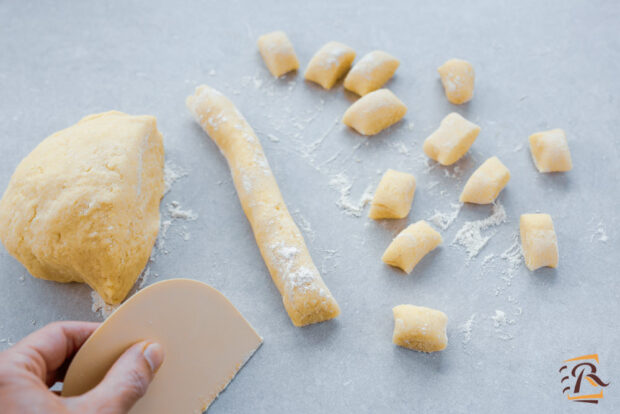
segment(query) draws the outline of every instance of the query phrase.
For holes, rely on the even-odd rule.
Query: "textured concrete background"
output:
[[[614,1],[364,2],[355,1],[171,2],[104,2],[0,1],[0,188],[5,188],[16,165],[45,137],[89,114],[113,109],[156,116],[165,139],[167,159],[188,173],[162,201],[162,220],[169,219],[165,207],[174,200],[199,215],[196,221],[174,220],[162,249],[155,251],[147,283],[180,276],[203,280],[225,293],[266,340],[263,346],[211,408],[211,412],[575,412],[586,409],[610,413],[620,405],[619,300],[619,208],[620,144],[616,123],[620,112],[620,5]],[[302,227],[313,257],[343,311],[337,320],[301,329],[292,326],[266,270],[236,196],[225,160],[187,112],[183,100],[201,82],[227,93],[257,131],[288,206]],[[288,32],[303,68],[320,45],[334,39],[350,45],[361,55],[380,48],[402,59],[396,77],[387,85],[409,106],[405,121],[372,138],[364,138],[336,122],[355,98],[338,87],[327,92],[293,74],[277,80],[270,77],[254,45],[258,35],[278,28]],[[408,277],[381,263],[380,256],[394,235],[408,223],[430,217],[435,209],[447,213],[476,165],[495,154],[511,169],[512,179],[499,198],[509,222],[486,230],[494,235],[479,255],[468,263],[466,252],[450,243],[465,221],[488,217],[491,206],[464,206],[455,222],[443,232],[444,246],[427,256]],[[2,247],[0,263],[0,350],[48,322],[60,319],[100,319],[91,310],[90,289],[81,285],[61,285],[34,279]],[[345,175],[352,183],[350,198],[356,200],[368,185],[376,185],[387,167],[412,172],[419,182],[410,217],[386,224],[348,215],[336,205],[341,194],[328,183]],[[512,245],[520,213],[541,211],[553,215],[560,248],[560,268],[528,272],[522,265],[511,273],[499,255]],[[441,309],[449,315],[449,346],[444,352],[428,355],[393,346],[391,306],[410,303]],[[469,154],[453,168],[436,167],[422,156],[421,143],[449,111],[457,111],[483,127]],[[565,359],[598,352],[601,377],[612,382],[598,408],[566,401],[558,370]],[[557,127],[566,129],[575,167],[567,174],[542,175],[535,171],[526,142],[530,133]],[[452,56],[473,61],[477,75],[475,97],[469,104],[456,107],[446,102],[435,68]],[[461,326],[475,313],[469,342]],[[496,325],[496,309],[504,312],[509,323]]]

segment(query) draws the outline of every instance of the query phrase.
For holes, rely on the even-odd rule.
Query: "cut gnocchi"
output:
[[[529,137],[529,142],[532,155],[536,167],[539,171],[544,173],[551,172],[563,172],[572,170],[572,161],[565,133],[562,129],[554,129],[549,131],[539,132],[534,134]]]
[[[285,33],[281,31],[275,31],[259,37],[257,42],[259,51],[268,69],[273,76],[278,77],[288,72],[298,69],[299,63],[292,44]]]
[[[479,126],[467,120],[457,113],[450,113],[441,122],[439,128],[430,135],[424,142],[423,149],[427,156],[443,165],[451,165],[460,159],[469,149],[477,137],[480,131]]]
[[[327,89],[331,89],[334,85],[349,69],[356,55],[354,50],[347,45],[337,42],[329,42],[320,49],[312,58],[305,72],[305,79],[316,83]]]
[[[402,347],[423,352],[433,352],[440,351],[446,348],[448,340],[446,330],[447,322],[448,318],[444,312],[425,307],[410,305],[399,305],[393,308],[394,322],[393,343]]]
[[[438,69],[444,89],[447,100],[454,104],[461,104],[467,102],[473,98],[475,74],[472,64],[466,61],[458,59],[450,59],[441,66]]]
[[[344,80],[344,86],[345,88],[362,96],[380,88],[393,76],[400,63],[398,59],[385,52],[377,50],[371,52],[366,55],[353,67]]]
[[[379,89],[364,96],[350,106],[345,113],[343,119],[344,124],[354,129],[361,134],[367,136],[376,134],[401,120],[407,112],[407,106],[401,101],[390,91],[386,89]]]
[[[510,178],[510,173],[507,167],[495,156],[486,160],[471,176],[468,180],[460,196],[460,201],[465,202],[479,204],[488,204],[493,202],[508,182]]]
[[[369,217],[373,219],[397,219],[406,217],[409,213],[414,196],[416,185],[416,181],[413,175],[390,169],[386,171],[381,180],[374,195],[369,213]]]
[[[523,214],[520,218],[520,233],[522,248],[526,266],[532,271],[545,266],[554,268],[558,266],[559,258],[557,240],[551,216],[547,214]]]
[[[382,261],[391,266],[397,267],[409,274],[421,259],[427,254],[438,246],[442,241],[441,235],[423,220],[410,225],[396,236],[383,254]]]

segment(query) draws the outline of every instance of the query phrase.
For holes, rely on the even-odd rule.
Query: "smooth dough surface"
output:
[[[497,197],[501,191],[507,184],[510,178],[510,173],[507,167],[495,156],[486,160],[472,175],[468,180],[460,196],[460,201],[478,204],[488,204],[493,202]]]
[[[554,268],[558,266],[559,258],[557,239],[551,216],[547,214],[523,214],[520,218],[520,235],[525,263],[529,270],[534,270],[545,266]]]
[[[132,116],[120,112],[113,111],[85,117],[75,125],[51,135],[39,144],[18,166],[0,203],[0,236],[7,250],[23,264],[34,277],[60,282],[83,282],[94,288],[107,303],[116,304],[123,300],[147,263],[159,229],[159,204],[164,191],[163,173],[164,153],[162,137],[152,116]]]
[[[399,305],[393,308],[394,322],[393,343],[399,346],[423,352],[433,352],[440,351],[446,348],[448,341],[446,331],[447,322],[448,318],[443,312],[425,307],[410,305]]]
[[[534,162],[539,172],[547,173],[548,172],[564,172],[572,170],[572,161],[565,133],[562,129],[554,129],[549,131],[539,132],[534,134],[529,137],[530,148]]]
[[[375,219],[393,218],[397,219],[406,217],[409,213],[414,196],[416,185],[416,181],[413,175],[389,169],[384,174],[380,182],[374,195],[369,213],[369,217]]]
[[[423,145],[423,149],[427,156],[443,165],[451,165],[465,155],[477,137],[480,131],[479,126],[467,120],[457,113],[450,113],[441,122],[439,128],[430,135],[425,141]]]
[[[299,63],[292,44],[285,33],[281,31],[277,31],[268,33],[259,37],[257,43],[260,53],[268,69],[274,77],[278,77],[288,72],[298,69]]]
[[[327,89],[331,89],[338,80],[347,73],[356,55],[354,50],[345,44],[333,41],[326,44],[314,55],[309,63],[305,73],[305,79],[316,83]]]
[[[201,282],[187,279],[172,279],[153,284],[140,291],[121,306],[92,334],[73,359],[65,377],[62,394],[66,397],[80,395],[95,387],[122,353],[133,344],[145,340],[158,342],[163,346],[165,358],[146,393],[129,412],[133,414],[202,413],[228,384],[261,344],[262,339],[231,303],[220,292]]]
[[[376,134],[401,120],[405,115],[407,111],[406,105],[395,96],[392,92],[387,89],[379,89],[364,96],[351,105],[344,114],[343,119],[344,124],[354,129],[361,134],[367,136]]]
[[[459,59],[450,59],[441,66],[438,69],[447,100],[454,104],[461,104],[469,101],[473,98],[475,74],[473,66],[467,61]]]
[[[421,259],[427,254],[438,246],[442,241],[441,235],[426,222],[422,220],[410,225],[398,234],[393,240],[384,253],[382,259],[387,264],[399,268],[409,274]]]
[[[347,75],[344,81],[345,88],[362,96],[380,88],[392,77],[399,66],[400,62],[394,56],[382,51],[377,50],[370,52],[357,62]]]
[[[250,223],[263,258],[280,293],[286,310],[294,325],[302,326],[335,318],[340,312],[338,305],[322,279],[308,251],[301,233],[288,211],[260,143],[253,130],[232,102],[215,89],[202,85],[197,88],[194,95],[188,97],[187,105],[197,121],[218,146],[228,162],[236,189],[244,211]]]

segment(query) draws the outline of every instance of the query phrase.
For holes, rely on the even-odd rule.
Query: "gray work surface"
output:
[[[161,248],[154,251],[147,283],[182,276],[204,281],[224,293],[264,338],[264,344],[210,409],[212,413],[415,412],[618,412],[620,401],[620,358],[619,197],[620,149],[617,124],[620,113],[620,3],[613,1],[489,1],[485,2],[333,1],[204,2],[151,0],[106,2],[8,1],[0,2],[0,188],[5,188],[15,167],[42,139],[90,114],[114,109],[133,114],[154,114],[165,139],[166,159],[185,172],[161,202],[162,220],[170,220],[167,206],[173,201],[197,214],[197,220],[174,219]],[[292,326],[260,255],[234,189],[225,159],[185,108],[184,99],[202,82],[216,88],[231,98],[257,132],[284,197],[325,280],[343,310],[338,319],[301,329]],[[339,85],[329,92],[303,80],[303,70],[314,52],[331,39],[348,44],[361,56],[374,49],[386,50],[402,61],[388,87],[409,106],[404,121],[373,137],[363,137],[338,122],[355,97]],[[444,243],[407,275],[380,262],[381,255],[396,233],[409,223],[450,211],[468,177],[483,160],[496,154],[509,168],[513,177],[499,197],[508,221],[482,231],[492,238],[470,262],[464,249],[451,243],[466,221],[488,218],[493,206],[464,205],[456,221],[442,233]],[[102,320],[91,309],[90,289],[84,285],[64,285],[35,279],[1,247],[0,254],[0,349],[54,320]],[[369,184],[374,187],[387,167],[415,174],[418,188],[408,219],[376,222],[367,218],[368,207],[356,218],[337,205],[345,177],[353,183],[348,198],[355,204]],[[443,310],[448,316],[448,349],[436,354],[419,353],[392,345],[392,306],[407,303]],[[521,263],[516,269],[501,254],[514,243],[521,213],[544,212],[552,215],[559,242],[560,267],[529,272]],[[421,143],[452,110],[481,125],[481,133],[466,157],[448,169],[426,161]],[[567,400],[558,370],[566,359],[598,352],[600,378],[611,383],[597,407]],[[565,128],[573,158],[574,170],[563,174],[540,174],[533,165],[527,141],[530,133],[553,128]],[[301,71],[275,80],[267,71],[255,46],[258,35],[277,29],[287,31],[301,62]],[[476,70],[476,94],[471,102],[457,107],[447,102],[435,68],[453,56],[471,60]]]

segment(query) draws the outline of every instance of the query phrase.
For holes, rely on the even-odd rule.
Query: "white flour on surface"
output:
[[[494,235],[495,232],[483,236],[482,232],[490,227],[497,226],[507,221],[507,217],[504,207],[498,202],[493,204],[491,216],[481,220],[471,221],[467,222],[459,229],[451,245],[461,245],[467,252],[469,261],[474,258]]]
[[[169,214],[172,219],[179,219],[188,220],[192,221],[197,219],[198,215],[194,213],[191,209],[187,210],[182,209],[178,201],[173,201],[167,205],[167,209]]]
[[[364,208],[372,199],[372,185],[368,186],[357,202],[352,200],[350,196],[352,184],[349,178],[342,173],[335,175],[329,182],[329,186],[340,192],[340,196],[336,204],[347,214],[356,217],[361,217]]]
[[[461,325],[460,326],[461,333],[463,334],[463,338],[462,343],[465,344],[469,343],[471,341],[473,326],[475,321],[476,313],[473,313],[468,320]]]
[[[434,211],[434,214],[427,219],[429,222],[444,230],[448,229],[450,226],[458,216],[462,207],[463,203],[450,203],[452,210],[451,212],[442,213],[437,210]]]
[[[303,231],[306,236],[310,241],[314,241],[316,235],[314,231],[311,226],[310,222],[302,215],[299,209],[294,209],[293,213],[295,220],[294,220],[298,227]]]
[[[602,222],[598,222],[597,228],[595,232],[592,236],[590,242],[594,241],[595,237],[598,241],[605,243],[608,241],[608,237],[605,230],[604,226]]]
[[[188,174],[170,161],[166,161],[164,168],[164,195],[168,193],[173,185],[177,181],[181,178],[187,176]]]
[[[94,313],[98,313],[103,319],[107,319],[120,305],[115,305],[117,306],[107,304],[96,291],[92,291],[91,294],[92,304],[91,309]]]

